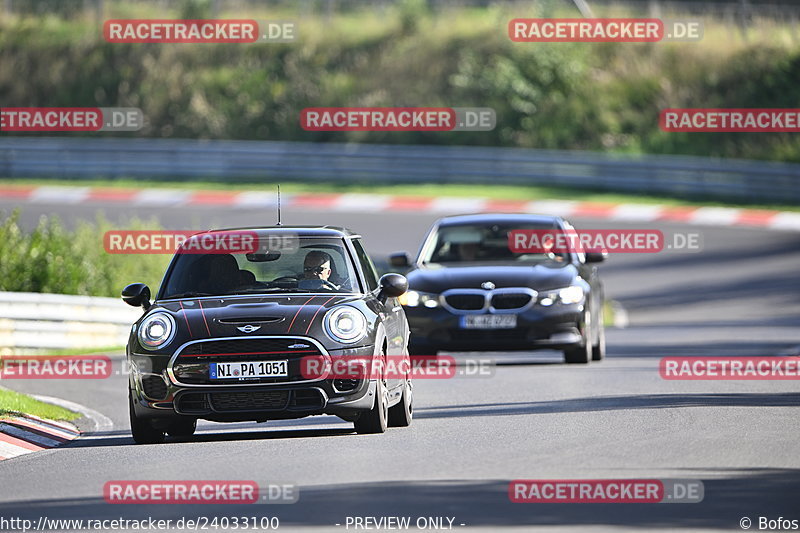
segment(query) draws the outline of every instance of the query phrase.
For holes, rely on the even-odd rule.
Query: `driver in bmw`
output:
[[[303,280],[322,280],[317,288],[322,288],[330,290],[338,290],[340,287],[332,283],[329,279],[332,273],[331,263],[332,261],[331,257],[328,253],[319,251],[311,251],[305,256],[303,270]],[[301,285],[310,285],[308,282]]]

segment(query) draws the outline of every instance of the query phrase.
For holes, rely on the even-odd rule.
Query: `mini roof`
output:
[[[279,226],[265,226],[243,227],[219,229],[208,230],[208,232],[239,231],[267,232],[272,233],[291,233],[299,236],[316,237],[332,237],[336,238],[349,237],[358,237],[359,235],[351,230],[343,227],[326,225],[322,226],[318,225],[283,225]]]

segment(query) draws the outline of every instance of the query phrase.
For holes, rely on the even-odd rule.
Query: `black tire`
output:
[[[388,423],[389,427],[406,427],[410,426],[413,418],[413,385],[410,379],[407,379],[403,386],[404,388],[400,402],[389,408],[388,415]]]
[[[593,354],[591,343],[591,316],[587,310],[585,317],[584,330],[581,344],[576,345],[566,349],[564,351],[565,362],[569,364],[587,364],[592,360]]]
[[[598,327],[597,343],[592,346],[592,361],[600,361],[605,358],[606,350],[606,346],[605,331],[603,321],[603,314],[601,310],[599,320]]]
[[[355,431],[360,434],[371,434],[384,433],[388,426],[388,403],[386,382],[382,379],[377,380],[376,395],[375,401],[373,407],[370,411],[362,413],[354,423]]]
[[[588,364],[592,356],[592,351],[589,344],[584,344],[583,345],[579,345],[564,350],[565,362],[569,364]]]
[[[166,432],[173,437],[191,437],[195,432],[197,424],[197,419],[178,419],[168,425]]]
[[[134,441],[138,444],[156,444],[163,443],[165,439],[165,432],[154,428],[151,421],[147,419],[139,418],[134,411],[132,394],[129,389],[129,412],[131,431]]]

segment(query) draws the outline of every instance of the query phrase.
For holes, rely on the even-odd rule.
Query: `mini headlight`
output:
[[[327,334],[334,340],[346,344],[350,344],[361,340],[367,333],[367,321],[363,313],[354,307],[346,306],[341,306],[330,311],[326,314],[324,322]]]
[[[438,295],[434,294],[421,292],[417,291],[409,290],[398,298],[401,305],[408,307],[417,307],[421,305],[428,308],[434,308],[439,306]]]
[[[175,323],[173,318],[169,314],[162,312],[156,312],[145,318],[138,329],[138,338],[143,347],[147,349],[154,350],[159,348],[169,343],[175,335]]]

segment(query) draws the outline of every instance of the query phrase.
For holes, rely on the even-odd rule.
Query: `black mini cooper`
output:
[[[280,226],[215,231],[198,234],[184,241],[170,263],[155,301],[150,302],[150,289],[140,282],[126,286],[121,295],[126,304],[144,307],[144,315],[133,325],[128,343],[130,423],[136,443],[162,443],[166,434],[183,437],[193,435],[198,419],[227,422],[291,419],[328,413],[354,423],[357,433],[383,433],[388,426],[409,426],[412,418],[412,389],[410,373],[345,375],[319,373],[311,375],[302,368],[305,362],[316,360],[329,365],[338,358],[358,357],[371,361],[408,357],[409,325],[397,298],[407,291],[407,280],[399,274],[387,274],[379,279],[359,235],[339,227]]]

